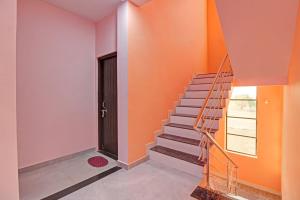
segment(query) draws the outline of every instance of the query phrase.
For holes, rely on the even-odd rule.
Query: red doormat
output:
[[[107,165],[108,164],[108,160],[103,157],[99,156],[94,156],[96,157],[92,157],[88,159],[88,162],[91,166],[99,168],[99,167],[103,167]]]

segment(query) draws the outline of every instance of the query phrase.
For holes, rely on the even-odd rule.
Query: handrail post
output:
[[[236,166],[235,169],[235,190],[234,191],[236,196],[237,194],[238,180],[237,179],[237,172],[238,168]]]
[[[229,170],[229,162],[227,162],[227,190],[229,190],[228,192],[230,192],[230,191],[229,186],[230,188],[229,177],[230,179]]]
[[[210,186],[210,171],[209,166],[210,166],[209,151],[209,145],[210,147],[209,143],[210,143],[208,139],[207,140],[206,154],[207,166],[207,178],[206,176],[207,180],[207,187],[209,190]]]

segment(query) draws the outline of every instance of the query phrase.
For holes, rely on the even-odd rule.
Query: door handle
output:
[[[107,113],[107,108],[105,106],[105,102],[102,102],[101,116],[103,119],[105,117],[105,113]]]
[[[106,111],[107,113],[107,109],[101,109],[101,117],[104,118],[105,116]]]

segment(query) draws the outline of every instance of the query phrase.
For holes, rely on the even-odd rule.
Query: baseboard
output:
[[[276,195],[281,197],[281,193],[266,187],[252,183],[239,179],[237,181],[240,185],[256,189],[257,190],[263,191],[271,194]],[[215,176],[217,176],[224,179],[228,179],[223,175],[218,173],[213,172],[215,173],[211,173]]]
[[[66,160],[71,159],[77,156],[90,152],[96,151],[96,148],[91,148],[89,149],[72,154],[71,154],[61,157],[51,160],[43,162],[26,167],[18,169],[18,173],[20,174],[21,173],[29,172],[46,166],[54,164],[58,162],[60,162]]]
[[[152,147],[156,146],[156,141],[146,144],[146,154],[148,155],[151,148],[154,148]],[[160,132],[159,134],[161,134]],[[156,136],[155,135],[155,137],[156,137]]]
[[[129,163],[125,163],[119,160],[117,162],[119,167],[120,167],[127,170],[131,169],[136,166],[142,163],[147,161],[148,159],[149,161],[149,150],[156,145],[156,141],[152,141],[154,142],[151,142],[147,144],[146,145],[146,155],[137,160],[132,162],[128,164]],[[154,136],[155,138],[162,133],[162,132],[161,128],[160,130],[154,131]],[[165,123],[165,120],[162,120],[162,123]]]
[[[123,162],[119,160],[118,159],[117,164],[118,166],[124,169],[128,170],[128,164]]]
[[[98,150],[99,153],[101,153],[106,156],[115,160],[118,160],[118,156],[115,155],[108,152],[102,150]]]
[[[139,159],[128,164],[123,162],[119,160],[116,162],[118,162],[118,166],[123,168],[124,169],[129,170],[144,162],[147,162],[145,161],[149,160],[149,156],[147,155]]]
[[[248,182],[240,179],[238,179],[238,183],[242,185],[257,189],[258,190],[264,191],[265,192],[270,193],[274,195],[280,196],[281,198],[281,193],[266,187],[251,183]]]

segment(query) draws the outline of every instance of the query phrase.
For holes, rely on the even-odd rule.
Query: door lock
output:
[[[103,101],[102,103],[101,116],[103,119],[105,117],[105,113],[107,113],[107,108],[105,106],[105,102]]]

